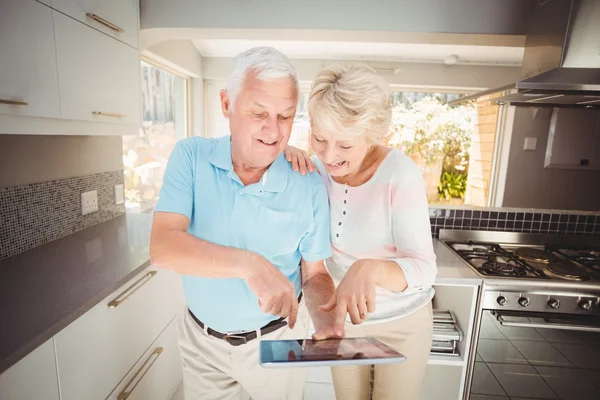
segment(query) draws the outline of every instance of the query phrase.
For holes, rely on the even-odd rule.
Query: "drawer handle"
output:
[[[29,104],[26,102],[10,100],[6,100],[0,99],[0,104],[15,105],[23,106],[27,106]]]
[[[91,13],[87,13],[86,15],[87,17],[96,21],[100,23],[117,32],[123,33],[124,31],[123,29],[116,25],[110,22],[95,14]]]
[[[92,113],[93,115],[104,116],[120,118],[126,117],[127,116],[126,114],[116,113],[105,112],[97,111],[93,111]]]
[[[132,295],[152,278],[157,274],[157,271],[150,271],[134,283],[118,296],[114,299],[108,304],[108,308],[115,308],[124,302]]]
[[[154,350],[136,373],[125,387],[122,392],[118,395],[117,400],[126,400],[131,394],[136,387],[157,360],[163,351],[163,347],[159,347]]]

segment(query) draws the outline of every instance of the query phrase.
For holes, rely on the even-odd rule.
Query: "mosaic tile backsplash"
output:
[[[439,238],[440,229],[496,231],[522,232],[531,233],[600,236],[600,213],[562,213],[558,211],[530,210],[519,210],[501,211],[495,210],[449,209],[430,208],[430,215],[431,231],[434,238]]]
[[[109,220],[125,213],[125,204],[115,205],[114,186],[124,182],[123,170],[118,170],[104,173],[20,186],[0,188],[0,260],[20,253],[78,231]],[[97,189],[99,211],[85,216],[81,215],[81,193]]]

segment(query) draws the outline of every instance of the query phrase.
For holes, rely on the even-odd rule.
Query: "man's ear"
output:
[[[221,109],[224,117],[227,118],[232,114],[231,105],[230,99],[226,90],[222,89],[220,92]]]

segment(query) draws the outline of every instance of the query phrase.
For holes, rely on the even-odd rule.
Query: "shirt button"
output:
[[[339,234],[336,234],[336,237],[339,237]]]
[[[346,211],[343,211],[343,215],[346,215]]]
[[[346,202],[348,201],[344,200],[344,204],[348,203]]]
[[[345,193],[348,193],[348,190],[346,188]]]
[[[338,222],[340,223],[337,225],[341,226],[342,224],[342,222]]]

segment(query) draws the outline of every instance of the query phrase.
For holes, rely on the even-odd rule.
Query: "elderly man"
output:
[[[150,249],[152,262],[181,274],[188,309],[181,326],[180,347],[184,368],[184,386],[186,399],[230,399],[239,397],[242,387],[256,400],[302,398],[305,375],[297,369],[262,369],[259,363],[259,339],[298,339],[307,337],[308,311],[321,338],[343,334],[333,328],[333,315],[318,311],[318,306],[327,303],[334,293],[333,283],[324,266],[324,260],[331,255],[329,236],[329,210],[326,186],[317,174],[302,175],[294,173],[282,153],[290,137],[298,100],[298,83],[295,70],[284,55],[272,48],[254,48],[234,57],[226,89],[220,92],[223,115],[229,119],[230,135],[214,139],[196,137],[180,140],[170,157],[158,203],[155,209]]]

